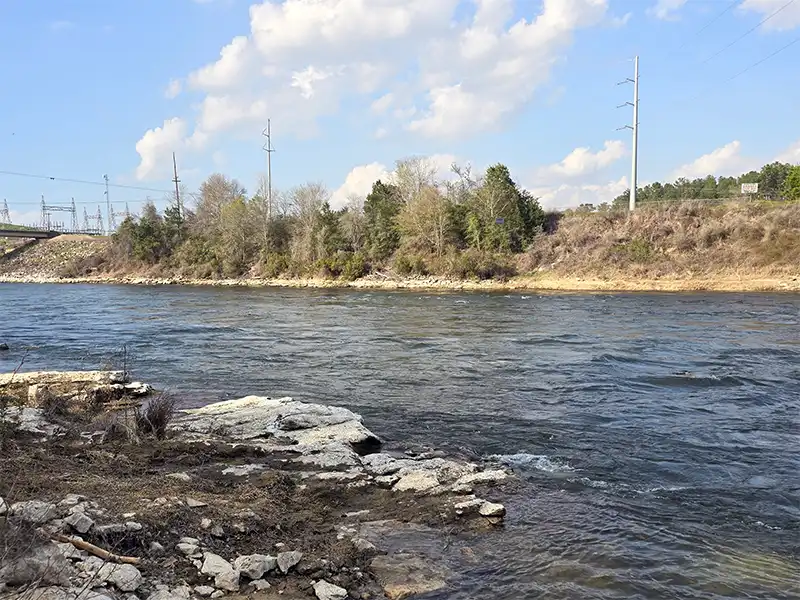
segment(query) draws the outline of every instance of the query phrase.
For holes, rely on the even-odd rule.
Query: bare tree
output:
[[[364,246],[366,234],[366,223],[363,210],[364,198],[357,195],[349,195],[344,214],[341,217],[341,223],[342,231],[347,241],[355,252],[360,251]]]
[[[408,202],[404,204],[398,216],[398,223],[402,232],[412,240],[412,244],[434,252],[439,256],[443,253],[447,240],[449,212],[448,201],[436,187],[428,186],[423,188]]]
[[[312,262],[314,257],[314,230],[317,218],[323,205],[330,200],[330,191],[320,182],[311,182],[293,188],[289,194],[290,214],[295,217],[295,234],[292,241],[292,253],[296,259],[306,262]]]
[[[421,193],[424,188],[437,186],[436,176],[437,168],[435,164],[427,157],[411,157],[397,160],[394,175],[395,183],[400,191],[401,198],[404,202],[408,202]]]

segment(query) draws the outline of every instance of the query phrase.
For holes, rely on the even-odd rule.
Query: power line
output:
[[[0,175],[4,175],[22,177],[36,179],[78,184],[100,186],[106,186],[105,181],[91,181],[69,178],[64,178],[42,175],[19,172],[12,171],[0,170]],[[108,186],[113,188],[155,192],[164,193],[172,193],[168,190],[131,185],[108,183]]]
[[[728,78],[706,89],[706,92],[717,87],[730,82],[734,80],[758,66],[789,48],[800,41],[800,37],[797,37],[792,41],[779,48],[770,54],[755,62]],[[692,101],[702,96],[705,92],[702,92],[688,99],[687,101]]]
[[[758,29],[762,25],[774,17],[782,11],[794,3],[797,0],[789,0],[788,2],[773,12],[752,28],[712,55],[703,60],[700,64],[704,64],[722,53]]]
[[[678,49],[682,49],[684,47],[695,37],[706,30],[717,21],[734,8],[739,4],[739,0],[731,0],[728,6],[710,20],[702,27],[698,30],[691,36],[684,41]]]

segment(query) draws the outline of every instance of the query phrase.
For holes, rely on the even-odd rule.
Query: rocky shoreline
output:
[[[364,425],[360,416],[345,408],[302,402],[289,398],[247,397],[177,412],[161,439],[119,440],[92,426],[62,417],[54,419],[40,403],[47,385],[40,374],[19,374],[14,377],[37,390],[23,394],[25,405],[3,410],[3,422],[15,424],[14,436],[1,449],[4,474],[0,484],[0,597],[13,600],[164,600],[247,595],[265,598],[404,598],[446,587],[452,573],[434,556],[385,550],[388,539],[398,536],[429,535],[453,536],[456,531],[484,531],[488,536],[502,526],[507,511],[501,503],[486,498],[515,479],[506,469],[453,458],[431,449],[390,448]],[[59,386],[68,378],[81,378],[79,372],[60,378]]]
[[[661,279],[572,277],[543,273],[539,275],[513,277],[508,280],[457,280],[439,277],[407,277],[401,278],[374,276],[348,281],[315,278],[277,279],[248,278],[234,279],[199,279],[148,277],[131,275],[78,277],[70,278],[17,274],[0,275],[0,283],[51,284],[93,284],[159,286],[166,285],[229,287],[324,288],[347,289],[454,291],[584,292],[800,292],[800,275],[755,277],[722,274],[713,277],[691,276],[680,278],[666,277]]]

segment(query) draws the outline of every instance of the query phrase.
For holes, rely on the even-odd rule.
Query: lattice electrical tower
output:
[[[65,229],[63,223],[59,224],[52,221],[52,213],[57,212],[70,213],[71,217],[71,226],[73,231],[78,230],[78,221],[74,198],[69,206],[63,205],[48,205],[45,201],[44,195],[41,196],[41,227],[46,230],[59,229]]]
[[[1,209],[0,207],[0,222],[10,224],[11,222],[10,212],[8,206],[7,202],[4,198],[3,204]]]

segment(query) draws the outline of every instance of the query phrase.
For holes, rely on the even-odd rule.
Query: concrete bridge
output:
[[[13,238],[36,239],[46,239],[55,237],[62,234],[62,232],[51,230],[40,230],[27,228],[23,229],[7,229],[0,227],[0,237]]]

